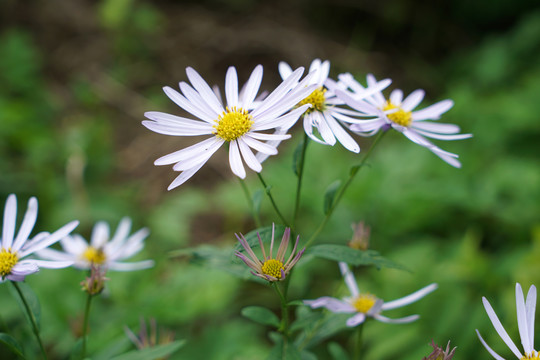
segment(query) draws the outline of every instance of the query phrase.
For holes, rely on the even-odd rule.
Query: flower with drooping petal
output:
[[[304,304],[308,305],[313,308],[318,308],[323,307],[335,313],[346,313],[355,314],[345,322],[350,327],[354,327],[364,322],[367,317],[371,317],[382,322],[391,323],[408,323],[418,319],[420,315],[413,315],[397,319],[390,319],[380,314],[383,310],[389,310],[401,307],[417,301],[433,291],[437,288],[437,284],[433,283],[409,295],[399,299],[388,302],[385,302],[371,294],[366,293],[362,294],[359,290],[353,275],[346,263],[340,262],[339,266],[347,286],[352,296],[342,300],[331,297],[323,297],[313,300],[303,300]]]
[[[141,229],[129,236],[131,225],[131,221],[128,217],[124,217],[120,222],[114,235],[111,239],[109,225],[104,222],[95,223],[89,244],[82,236],[76,234],[63,238],[60,242],[64,252],[52,249],[45,249],[39,252],[39,256],[49,259],[56,260],[64,260],[74,262],[74,267],[81,269],[90,269],[94,266],[102,267],[106,270],[125,271],[139,270],[148,268],[154,266],[154,261],[150,260],[135,262],[124,262],[122,261],[133,256],[142,250],[144,246],[144,239],[148,236],[149,232],[146,228]]]
[[[290,237],[290,228],[285,229],[281,242],[275,257],[273,257],[274,237],[275,228],[273,224],[270,250],[268,256],[265,251],[262,240],[259,234],[257,233],[258,238],[263,257],[263,261],[258,258],[242,234],[235,234],[240,243],[249,257],[239,251],[235,251],[235,255],[241,259],[246,265],[252,269],[252,274],[268,281],[272,282],[284,280],[294,266],[298,261],[304,252],[305,248],[296,253],[299,240],[299,235],[297,238],[292,251],[287,261],[285,263],[285,254],[288,248]]]
[[[340,90],[336,91],[337,96],[354,109],[365,112],[367,108],[372,112],[374,107],[379,110],[379,117],[350,125],[350,129],[361,135],[365,134],[371,135],[381,130],[392,128],[400,132],[413,142],[427,148],[447,163],[457,168],[461,168],[461,163],[457,160],[458,155],[443,150],[429,141],[426,137],[442,140],[459,140],[472,137],[472,134],[458,134],[460,129],[457,125],[432,122],[425,120],[437,120],[453,106],[453,101],[448,99],[436,103],[420,110],[414,110],[423,100],[425,92],[419,89],[414,91],[403,100],[403,91],[397,89],[392,92],[387,100],[380,90],[368,97],[359,98],[358,94],[362,95],[367,90],[349,74],[341,74],[338,80],[347,86],[353,93]],[[374,76],[370,74],[367,77],[368,89],[377,83]]]
[[[51,234],[44,232],[39,233],[29,240],[29,237],[37,220],[38,203],[35,197],[30,197],[26,212],[18,233],[15,237],[17,205],[16,196],[12,194],[8,196],[5,206],[2,232],[0,240],[0,283],[6,280],[17,281],[23,281],[26,276],[38,272],[40,267],[47,268],[63,268],[72,265],[74,261],[49,261],[29,258],[22,259],[40,250],[48,247],[67,235],[78,225],[79,221],[73,221],[65,225],[58,230]]]
[[[450,349],[450,341],[448,341],[445,351],[441,346],[438,345],[432,340],[431,344],[430,344],[433,348],[433,352],[429,355],[428,356],[423,358],[422,360],[452,360],[455,353],[457,347]]]
[[[328,78],[330,67],[330,62],[316,59],[312,61],[309,72],[315,74],[311,79],[310,83],[318,86],[311,94],[300,102],[299,105],[308,104],[312,105],[303,115],[304,119],[303,123],[305,132],[310,138],[319,143],[333,146],[338,140],[347,150],[357,153],[361,150],[357,143],[343,128],[342,123],[355,123],[359,121],[356,117],[364,115],[341,106],[345,103],[334,94],[332,85],[337,85],[333,80]],[[365,92],[364,96],[368,96],[372,93],[380,91],[388,86],[392,82],[388,79],[372,85],[374,86]],[[284,62],[280,62],[279,67],[279,73],[283,79],[287,78],[292,72],[291,66]],[[315,128],[320,136],[320,137],[313,133]]]
[[[489,302],[484,296],[482,299],[484,307],[497,333],[518,359],[525,360],[540,360],[540,354],[534,348],[534,328],[536,301],[537,297],[536,287],[533,284],[529,289],[526,300],[524,298],[524,294],[520,284],[517,282],[515,291],[516,297],[516,307],[519,333],[524,350],[524,354],[522,355],[504,328]],[[487,345],[476,328],[477,334],[481,342],[490,354],[497,360],[505,360],[499,355]]]
[[[259,172],[263,169],[261,163],[254,154],[252,149],[267,155],[277,155],[277,147],[267,142],[288,139],[290,135],[282,133],[266,133],[273,129],[290,128],[310,105],[302,106],[290,111],[298,102],[312,92],[316,85],[308,86],[309,76],[299,83],[304,68],[297,69],[272,92],[261,101],[255,101],[262,80],[263,70],[262,65],[257,65],[245,85],[239,93],[237,73],[235,67],[229,67],[225,81],[225,93],[226,103],[224,104],[200,75],[191,66],[185,70],[192,86],[184,82],[179,84],[182,94],[169,87],[164,87],[165,94],[179,106],[197,118],[196,120],[159,112],[146,112],[145,116],[150,119],[142,122],[145,127],[157,133],[175,136],[187,136],[212,135],[201,142],[157,159],[154,165],[165,165],[174,164],[173,169],[181,174],[169,185],[168,190],[181,185],[196,173],[223,144],[229,143],[229,161],[232,172],[240,178],[245,178],[246,174],[243,162],[254,171]]]

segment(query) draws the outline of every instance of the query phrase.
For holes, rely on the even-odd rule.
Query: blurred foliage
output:
[[[333,63],[332,75],[348,70],[361,79],[368,72],[393,77],[395,86],[409,92],[422,85],[435,99],[452,98],[456,104],[443,121],[458,124],[475,138],[440,145],[459,154],[464,167],[457,171],[397,133],[385,137],[355,181],[317,242],[345,245],[352,236],[350,224],[362,220],[371,227],[371,248],[386,258],[411,270],[357,268],[358,286],[387,300],[398,298],[434,281],[440,289],[420,302],[392,311],[391,317],[421,313],[421,320],[408,325],[391,325],[370,321],[365,325],[366,358],[416,360],[429,353],[431,338],[442,345],[450,339],[458,348],[456,358],[488,358],[473,330],[478,328],[488,343],[500,354],[509,353],[487,319],[480,297],[487,296],[511,336],[517,341],[514,290],[516,280],[525,287],[540,283],[540,164],[538,141],[540,134],[540,62],[540,13],[533,2],[454,2],[446,4],[395,0],[375,3],[307,1],[275,4],[292,30],[300,28],[313,39],[311,57],[326,55]],[[77,54],[62,52],[62,45],[81,38],[50,27],[52,42],[35,24],[59,21],[48,11],[41,17],[36,5],[7,1],[0,5],[16,14],[0,13],[0,201],[16,192],[21,210],[30,196],[38,196],[40,208],[36,230],[53,229],[75,218],[82,220],[77,231],[87,236],[96,219],[116,223],[126,214],[137,224],[152,229],[141,258],[154,258],[157,265],[153,269],[132,273],[110,273],[106,292],[93,303],[89,349],[92,354],[119,341],[122,349],[134,349],[124,339],[123,325],[136,326],[140,317],[152,317],[175,333],[175,338],[188,340],[170,359],[266,359],[275,339],[265,336],[268,329],[243,318],[240,310],[250,305],[264,306],[279,315],[279,305],[269,286],[243,281],[220,270],[197,266],[197,261],[215,251],[220,262],[233,258],[234,232],[246,233],[254,228],[240,187],[228,170],[222,173],[216,163],[174,192],[164,191],[173,173],[151,164],[170,144],[139,126],[143,111],[171,107],[158,88],[182,80],[184,63],[209,67],[232,60],[227,52],[211,53],[211,24],[224,23],[241,39],[244,33],[234,27],[249,14],[264,24],[267,8],[257,14],[262,2],[248,0],[195,2],[107,0],[82,9],[83,17],[96,21],[87,29],[101,45],[95,52],[83,52],[74,72],[57,66],[54,62]],[[67,359],[80,333],[85,297],[78,287],[85,274],[72,269],[44,270],[26,281],[41,300],[43,337],[52,359]],[[304,242],[324,215],[324,192],[335,180],[344,180],[359,157],[338,146],[332,148],[309,143],[303,195],[297,230]],[[297,264],[290,291],[290,299],[311,299],[325,295],[346,296],[346,290],[334,261],[307,256]],[[292,155],[302,136],[298,126],[290,140],[282,144],[279,155],[266,161],[263,174],[279,204],[291,205],[294,197]],[[20,310],[5,286],[0,286],[0,332],[9,332],[29,351],[38,351]],[[308,350],[322,359],[334,358],[350,347],[351,331],[336,321],[331,346],[315,344]],[[201,34],[189,33],[200,53],[184,53],[190,42],[175,42],[174,32],[185,30],[173,16],[185,12],[199,25]],[[254,45],[236,48],[238,64],[261,60],[267,52]],[[265,225],[277,220],[266,197],[260,206]],[[374,57],[351,69],[354,48]],[[344,44],[344,51],[323,48],[326,39]],[[73,23],[86,27],[73,6],[57,11],[72,11]],[[297,321],[317,313],[299,305]],[[246,180],[253,194],[260,186],[252,174]],[[275,73],[277,64],[271,57],[265,74]],[[11,359],[5,346],[0,344],[0,358]],[[192,257],[169,256],[180,249]],[[269,34],[285,25],[270,23]],[[167,73],[169,58],[178,73]],[[360,141],[365,150],[370,139]],[[223,17],[205,19],[210,13]]]

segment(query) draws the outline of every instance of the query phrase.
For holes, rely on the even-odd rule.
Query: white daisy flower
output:
[[[350,125],[351,130],[361,135],[367,133],[371,135],[382,129],[392,128],[400,132],[412,141],[427,148],[446,162],[457,168],[461,168],[461,163],[457,160],[458,155],[442,150],[430,141],[426,137],[442,140],[458,140],[472,137],[472,134],[458,134],[460,129],[457,125],[441,123],[427,122],[425,120],[437,120],[453,106],[453,101],[448,99],[438,102],[423,109],[414,111],[424,98],[425,92],[419,89],[414,91],[403,100],[403,91],[397,89],[392,91],[388,99],[379,91],[368,97],[363,96],[366,89],[349,74],[341,74],[339,80],[351,89],[353,93],[337,90],[337,96],[354,109],[362,112],[371,111],[375,108],[380,112],[377,118]],[[368,89],[378,82],[374,76],[369,74],[367,78]],[[363,97],[361,101],[358,96]]]
[[[110,234],[109,225],[104,222],[95,223],[89,244],[82,236],[76,234],[63,238],[60,242],[64,252],[52,249],[45,249],[39,252],[39,256],[47,259],[56,260],[64,260],[73,262],[75,267],[81,269],[90,269],[93,265],[101,266],[108,270],[123,271],[128,271],[144,269],[154,266],[154,261],[150,260],[135,262],[124,262],[122,261],[136,254],[142,250],[144,246],[144,239],[148,236],[149,232],[146,228],[141,229],[129,236],[131,225],[131,221],[128,217],[124,217],[120,222],[114,236],[110,239]]]
[[[313,308],[323,307],[335,313],[346,313],[355,314],[345,322],[350,327],[354,327],[364,322],[367,317],[371,317],[382,322],[389,323],[408,323],[418,319],[420,315],[413,315],[397,319],[390,319],[380,314],[383,310],[389,310],[401,307],[417,301],[433,291],[437,288],[437,284],[433,283],[409,295],[399,299],[388,302],[385,302],[371,294],[361,294],[353,275],[346,263],[340,262],[339,266],[347,286],[352,296],[342,300],[331,297],[323,297],[313,300],[303,300],[304,304],[311,306]]]
[[[27,256],[32,254],[53,244],[70,233],[79,223],[78,221],[73,221],[65,225],[58,230],[51,234],[44,232],[39,233],[31,239],[28,239],[37,219],[38,203],[34,196],[29,199],[27,210],[18,233],[15,237],[17,205],[16,196],[12,193],[7,199],[4,211],[2,235],[0,239],[0,283],[6,280],[17,281],[23,281],[26,276],[38,272],[40,267],[47,268],[63,268],[72,265],[74,261],[49,261],[33,259],[22,259]]]
[[[309,72],[314,74],[309,83],[318,86],[311,94],[300,102],[299,105],[308,104],[313,105],[304,112],[304,129],[306,133],[310,138],[319,143],[334,146],[337,140],[347,149],[358,154],[360,148],[356,141],[343,129],[342,123],[355,123],[359,121],[356,117],[365,115],[340,106],[345,103],[335,95],[333,89],[342,85],[328,78],[331,63],[327,60],[323,62],[319,59],[312,60]],[[375,84],[365,92],[364,96],[368,96],[371,93],[380,91],[388,86],[392,82],[388,79]],[[292,69],[286,62],[279,62],[279,73],[283,79],[287,78],[292,73]],[[320,139],[314,132],[314,127],[320,136]]]
[[[290,135],[282,133],[271,134],[264,131],[283,128],[289,129],[310,105],[301,106],[289,112],[297,103],[314,90],[315,86],[309,86],[310,76],[298,83],[303,72],[302,68],[296,70],[271,93],[261,101],[255,101],[262,80],[263,68],[259,64],[253,71],[245,85],[239,93],[237,73],[235,67],[229,67],[225,81],[225,105],[198,73],[190,67],[185,70],[192,86],[182,81],[179,85],[182,94],[169,87],[164,87],[165,94],[179,106],[197,118],[195,120],[159,112],[148,112],[144,115],[151,120],[142,121],[144,126],[155,132],[167,135],[184,136],[211,135],[211,137],[201,142],[157,159],[154,165],[165,165],[174,164],[173,169],[182,173],[169,185],[168,190],[181,185],[196,173],[224,143],[229,142],[229,160],[232,172],[240,178],[246,177],[243,161],[253,170],[259,173],[262,169],[261,161],[256,158],[251,149],[267,155],[277,155],[277,147],[266,141],[289,139]]]
[[[524,351],[524,355],[522,355],[504,328],[489,302],[484,296],[482,299],[484,307],[497,333],[518,359],[525,360],[540,360],[540,353],[534,349],[534,328],[536,301],[537,297],[536,287],[533,285],[530,287],[525,301],[521,285],[517,282],[515,291],[516,295],[516,304],[518,325],[521,341]],[[476,329],[477,334],[481,342],[490,354],[497,360],[505,360],[490,348],[481,336],[478,330]]]

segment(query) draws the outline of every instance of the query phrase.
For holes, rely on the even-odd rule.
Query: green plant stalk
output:
[[[323,220],[310,238],[305,245],[306,249],[313,242],[324,228],[326,224],[331,217],[335,209],[339,203],[344,194],[360,169],[363,168],[372,151],[387,131],[383,131],[378,133],[378,134],[361,161],[358,165],[352,167],[350,172],[349,177],[344,185],[340,187],[339,191],[330,208],[328,212]]]
[[[296,224],[300,202],[301,189],[302,185],[303,173],[305,161],[305,157],[307,146],[309,142],[309,138],[304,131],[304,136],[300,159],[299,162],[299,167],[297,177],[298,177],[297,181],[297,185],[295,203],[292,223],[294,227]]]
[[[288,340],[289,336],[289,315],[288,306],[287,302],[286,297],[282,291],[279,288],[278,282],[273,282],[273,285],[275,290],[279,297],[281,302],[282,316],[280,328],[278,329],[283,335],[285,340]]]
[[[291,231],[294,232],[293,228],[291,227],[282,214],[277,206],[276,202],[275,202],[273,197],[271,194],[270,190],[267,185],[262,176],[260,173],[256,173],[261,182],[265,191],[265,192],[270,200],[274,209],[281,220],[285,226],[291,228]]]
[[[38,343],[44,359],[48,359],[42,342],[40,337],[36,319],[33,313],[30,308],[28,303],[16,281],[11,281],[23,303],[25,309],[31,321],[32,327],[33,332],[36,338]]]
[[[87,339],[88,327],[88,323],[91,304],[91,301],[93,296],[92,294],[88,294],[87,296],[85,308],[82,337],[82,344],[81,359],[85,359],[86,355]]]
[[[238,178],[244,193],[254,220],[255,222],[256,227],[259,228],[261,227],[261,221],[259,215],[255,210],[254,205],[253,207],[253,202],[251,194],[244,180],[240,178]]]
[[[363,351],[363,343],[362,338],[365,321],[359,325],[358,326],[353,334],[354,340],[353,338],[354,344],[354,353],[353,358],[354,360],[358,360],[362,359]]]

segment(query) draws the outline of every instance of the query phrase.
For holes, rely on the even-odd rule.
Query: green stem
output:
[[[84,318],[83,325],[82,340],[82,344],[81,359],[85,359],[86,355],[87,340],[88,326],[89,315],[90,311],[91,302],[93,295],[88,293],[86,301]]]
[[[257,173],[258,176],[268,197],[270,200],[274,209],[284,225],[287,227],[291,228],[291,231],[294,232],[293,228],[291,227],[282,214],[276,204],[272,195],[271,194],[270,189],[262,177],[261,173]]]
[[[304,131],[304,137],[302,145],[301,155],[299,160],[299,164],[297,178],[298,176],[297,182],[296,197],[292,224],[295,225],[297,219],[300,202],[300,198],[304,167],[305,161],[305,157],[307,146],[309,142],[309,138]]]
[[[259,215],[256,211],[254,207],[253,200],[248,188],[244,180],[240,178],[238,178],[244,193],[254,220],[257,228],[261,228],[261,221]]]
[[[364,326],[365,322],[364,322],[357,326],[355,333],[352,335],[355,336],[354,341],[354,355],[353,360],[358,360],[362,359],[363,351],[363,346],[362,338]]]
[[[275,290],[279,297],[281,302],[282,316],[281,324],[279,330],[283,335],[285,339],[288,339],[289,335],[289,317],[288,306],[286,298],[286,296],[279,288],[278,282],[274,282],[273,285]]]
[[[33,313],[30,308],[30,307],[19,286],[16,281],[11,281],[11,282],[15,288],[22,302],[30,320],[32,325],[32,329],[35,336],[37,340],[42,353],[44,359],[48,359],[42,342],[39,334],[39,330],[37,325],[37,321]]]
[[[330,208],[325,217],[306,244],[305,245],[306,249],[313,242],[324,228],[344,194],[360,169],[364,166],[372,151],[376,145],[384,135],[387,132],[383,131],[379,132],[375,139],[365,154],[363,158],[359,164],[352,167],[350,171],[349,177],[346,182],[339,190]]]

